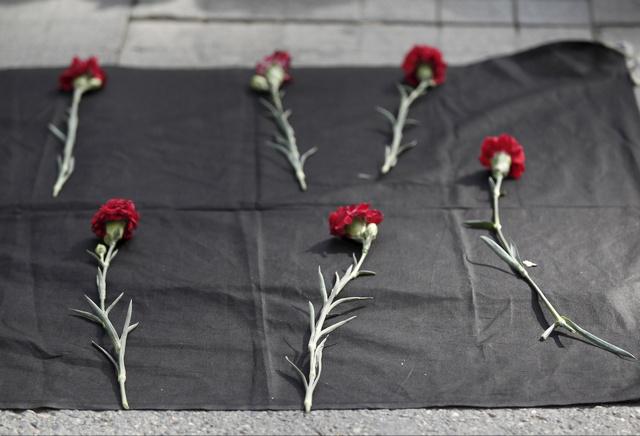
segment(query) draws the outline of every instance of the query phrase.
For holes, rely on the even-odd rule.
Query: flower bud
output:
[[[100,78],[96,77],[91,77],[88,81],[88,89],[98,89],[102,87],[103,82]]]
[[[377,224],[373,223],[369,223],[367,226],[366,231],[366,236],[372,239],[376,239],[378,232],[378,228]]]
[[[126,224],[127,221],[119,220],[117,221],[110,221],[106,223],[105,228],[105,233],[104,242],[109,245],[117,243],[123,237]]]
[[[260,91],[268,91],[269,89],[269,85],[267,80],[264,76],[260,75],[254,75],[251,80],[250,82],[250,86],[253,90]]]
[[[281,65],[277,64],[272,64],[266,71],[266,79],[270,85],[274,86],[277,89],[279,89],[285,78],[286,73],[284,69]]]
[[[432,68],[429,64],[423,63],[417,68],[416,73],[416,78],[420,81],[430,81],[433,77],[433,72]]]
[[[498,152],[494,154],[491,160],[491,167],[493,176],[497,177],[499,174],[506,178],[509,174],[511,166],[511,157],[508,153],[502,152]]]
[[[101,258],[103,258],[107,251],[106,247],[102,244],[98,243],[95,249],[95,253]]]
[[[351,224],[350,224],[345,227],[345,235],[350,238],[356,240],[361,241],[364,239],[367,229],[367,224],[365,220],[360,218],[354,218]]]
[[[89,79],[90,78],[86,75],[84,74],[79,76],[73,80],[73,86],[75,89],[86,88],[88,87]]]

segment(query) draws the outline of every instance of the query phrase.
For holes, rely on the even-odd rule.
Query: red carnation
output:
[[[446,74],[447,66],[440,51],[436,48],[425,45],[415,45],[407,54],[403,62],[402,67],[405,73],[405,81],[413,86],[419,85],[420,79],[417,75],[418,71],[421,66],[426,65],[430,67],[432,80],[438,85],[444,83]]]
[[[525,170],[525,155],[523,147],[514,137],[507,134],[503,134],[499,136],[490,136],[485,138],[482,144],[481,153],[479,159],[483,166],[492,169],[492,161],[495,154],[501,152],[508,154],[511,159],[509,174],[510,178],[519,179]]]
[[[118,221],[126,222],[122,239],[127,240],[132,238],[133,232],[138,225],[139,215],[135,208],[135,204],[131,200],[123,199],[110,199],[103,205],[100,208],[93,217],[91,222],[92,230],[100,239],[104,239],[106,235],[106,227],[107,223]]]
[[[71,64],[67,69],[63,71],[59,77],[59,86],[62,91],[72,91],[74,88],[74,81],[79,77],[84,75],[98,79],[104,84],[106,80],[106,74],[100,67],[96,57],[91,57],[86,60],[82,60],[78,57],[74,57]]]
[[[291,80],[291,76],[289,72],[290,67],[291,63],[291,58],[290,54],[286,51],[276,51],[270,55],[263,58],[256,66],[256,73],[262,76],[266,76],[268,69],[274,65],[277,65],[281,67],[284,73],[283,82],[287,82]]]
[[[378,210],[374,209],[370,209],[369,204],[365,203],[361,203],[356,205],[341,206],[329,215],[330,234],[337,236],[357,237],[360,232],[354,233],[350,227],[353,224],[359,224],[359,228],[363,229],[369,224],[380,224],[383,220],[383,214]]]

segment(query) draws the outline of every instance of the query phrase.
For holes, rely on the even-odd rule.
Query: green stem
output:
[[[311,412],[314,391],[320,378],[321,360],[322,356],[318,351],[318,345],[322,340],[324,324],[335,300],[347,284],[352,280],[358,277],[363,263],[368,253],[373,240],[372,238],[368,237],[363,241],[363,246],[361,255],[349,274],[342,277],[335,284],[323,305],[314,327],[308,343],[309,357],[309,367],[308,382],[305,394],[304,403],[305,412]]]
[[[494,230],[499,243],[506,252],[510,254],[513,259],[520,265],[518,272],[521,276],[534,290],[551,313],[558,324],[573,332],[574,330],[568,326],[565,321],[559,313],[554,307],[541,289],[530,276],[525,267],[512,251],[503,232],[500,218],[499,199],[501,195],[501,189],[504,176],[500,173],[496,173],[494,177],[495,182],[493,186],[492,194],[493,214],[493,220]]]
[[[417,98],[425,93],[431,82],[426,80],[420,82],[417,87],[412,90],[408,95],[403,92],[397,115],[393,124],[393,132],[392,141],[385,156],[385,160],[381,170],[381,174],[387,174],[397,163],[399,155],[404,151],[401,147],[404,129],[410,107]]]
[[[500,220],[499,199],[501,195],[501,188],[504,176],[500,171],[494,171],[493,178],[489,180],[492,188],[492,194],[493,216],[491,226],[496,235],[497,243],[489,238],[483,237],[497,254],[515,270],[530,286],[534,290],[555,319],[555,320],[540,337],[544,340],[558,327],[563,327],[572,333],[580,335],[591,344],[623,357],[627,357],[633,359],[637,359],[633,354],[602,339],[584,329],[567,317],[561,315],[554,307],[537,284],[530,276],[525,266],[519,257],[516,250],[507,240],[503,233]]]
[[[74,162],[73,151],[75,144],[77,129],[79,121],[78,116],[79,105],[83,94],[87,89],[83,87],[76,87],[73,92],[72,103],[69,112],[65,142],[62,154],[59,159],[59,172],[53,188],[53,197],[57,197],[66,182],[70,177],[73,172],[75,164]]]
[[[113,252],[117,243],[113,242],[109,244],[108,250],[104,258],[101,262],[100,268],[102,268],[98,283],[98,290],[100,303],[100,307],[103,311],[105,310],[106,292],[106,278],[110,263],[113,257]]]
[[[307,191],[306,176],[303,169],[304,162],[300,155],[297,145],[294,130],[288,120],[288,116],[285,112],[282,101],[279,88],[270,83],[269,88],[272,101],[277,110],[274,115],[281,131],[285,136],[287,151],[286,155],[293,169],[301,189],[303,191]]]
[[[124,409],[129,409],[125,386],[126,379],[125,356],[127,339],[129,332],[136,327],[130,328],[131,310],[131,302],[128,310],[122,335],[119,338],[109,317],[106,307],[107,287],[106,283],[107,275],[110,264],[114,257],[114,251],[116,246],[116,242],[111,242],[103,261],[101,259],[97,283],[99,292],[100,306],[98,307],[93,304],[94,308],[98,317],[101,321],[103,327],[112,343],[115,360],[106,350],[100,349],[107,355],[114,365],[118,383],[120,388],[121,404]]]

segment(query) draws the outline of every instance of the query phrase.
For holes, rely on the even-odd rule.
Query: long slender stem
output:
[[[407,149],[413,146],[409,145],[402,147],[403,132],[407,119],[409,109],[413,102],[420,96],[424,94],[430,85],[430,81],[420,81],[417,87],[412,90],[409,94],[401,91],[401,100],[397,114],[392,123],[393,131],[392,142],[385,150],[385,160],[381,170],[382,174],[386,174],[396,165],[400,154]]]
[[[575,334],[579,335],[592,344],[608,351],[627,358],[636,359],[633,354],[604,340],[584,329],[567,317],[560,314],[554,307],[541,289],[528,273],[525,263],[521,260],[514,245],[508,243],[502,231],[499,209],[499,199],[501,195],[501,188],[504,177],[499,171],[494,171],[493,179],[489,179],[492,190],[493,218],[492,222],[488,223],[471,221],[466,223],[472,227],[485,228],[485,223],[495,232],[498,244],[489,238],[483,237],[492,249],[519,274],[521,278],[527,282],[536,293],[553,316],[555,320],[540,337],[544,341],[557,327],[562,327]]]
[[[301,155],[298,149],[294,130],[288,120],[290,112],[284,110],[280,91],[278,87],[270,83],[269,88],[273,107],[271,111],[281,131],[284,136],[283,141],[279,142],[276,147],[286,156],[292,167],[302,192],[307,190],[306,176],[304,172],[304,163],[308,157],[318,150],[314,147]]]
[[[99,293],[100,307],[103,311],[105,310],[106,292],[106,278],[110,263],[114,255],[113,254],[116,244],[114,243],[110,243],[108,249],[108,250],[103,261],[101,260],[100,264],[102,269],[98,276],[98,289]]]
[[[116,374],[120,390],[121,404],[124,409],[129,409],[125,386],[126,378],[125,356],[127,339],[130,332],[137,327],[138,323],[130,325],[132,310],[132,303],[130,300],[122,333],[119,337],[109,317],[110,311],[121,298],[123,294],[119,296],[113,301],[109,307],[106,307],[107,291],[106,280],[109,267],[117,252],[115,249],[116,242],[112,242],[106,252],[99,256],[95,256],[99,262],[98,271],[96,279],[99,297],[99,306],[88,297],[86,297],[95,315],[83,311],[73,310],[76,314],[84,317],[101,325],[107,334],[112,344],[114,356],[105,349],[96,343],[93,343],[108,359],[113,364]]]
[[[304,408],[307,413],[311,411],[313,400],[313,395],[320,378],[322,370],[322,353],[329,334],[357,317],[355,315],[326,327],[324,325],[330,312],[340,304],[351,301],[372,299],[369,297],[348,297],[337,299],[340,293],[350,281],[362,275],[373,275],[373,272],[361,270],[362,265],[376,236],[370,234],[365,237],[361,254],[359,260],[353,255],[354,261],[346,271],[342,278],[336,273],[335,282],[329,294],[327,291],[324,278],[320,269],[318,271],[323,302],[321,309],[316,319],[314,305],[309,301],[310,317],[310,337],[308,342],[309,360],[309,371],[306,377],[301,369],[285,356],[286,360],[292,365],[300,377],[305,388]]]
[[[501,196],[501,188],[504,177],[501,173],[495,174],[495,182],[492,186],[493,222],[495,232],[499,243],[506,252],[510,254],[520,265],[518,272],[521,276],[534,290],[554,317],[556,322],[570,330],[573,331],[566,323],[560,314],[554,307],[541,289],[530,276],[525,267],[515,255],[512,250],[503,233],[500,218],[499,199]]]
[[[496,243],[494,239],[481,235],[482,240],[526,282],[536,293],[553,316],[555,320],[541,335],[541,340],[546,340],[553,331],[559,327],[563,327],[570,332],[579,335],[591,344],[623,357],[637,359],[633,354],[602,339],[586,330],[566,316],[560,314],[551,303],[542,290],[528,273],[527,267],[532,265],[526,261],[522,261],[514,244],[509,243],[503,232],[500,217],[499,200],[501,196],[501,188],[504,177],[504,173],[496,166],[493,171],[492,177],[488,178],[491,189],[493,210],[492,221],[478,221],[474,220],[465,222],[466,227],[490,230],[495,234]]]
[[[322,351],[324,347],[324,342],[320,342],[324,334],[324,324],[329,313],[335,306],[333,306],[335,299],[349,282],[358,276],[361,267],[368,253],[371,244],[371,240],[365,240],[360,258],[352,269],[334,284],[334,286],[323,305],[314,327],[308,343],[309,357],[310,362],[308,379],[309,383],[305,393],[304,403],[305,411],[310,412],[312,405],[314,391],[320,378]]]
[[[65,137],[65,142],[63,152],[58,161],[59,169],[58,175],[53,188],[53,197],[57,197],[66,182],[70,177],[73,172],[75,164],[73,153],[75,144],[78,124],[78,111],[80,102],[83,94],[87,89],[83,87],[76,87],[73,92],[72,103],[69,112],[67,123],[67,131]]]

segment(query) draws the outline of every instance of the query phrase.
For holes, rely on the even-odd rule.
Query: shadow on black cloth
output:
[[[251,70],[155,70],[108,68],[108,86],[81,103],[75,172],[58,199],[50,197],[60,145],[45,129],[49,121],[62,119],[69,96],[53,92],[59,69],[0,70],[0,310],[0,408],[119,408],[112,367],[89,343],[104,337],[99,328],[70,315],[69,308],[85,309],[84,293],[95,297],[95,268],[84,249],[91,248],[90,219],[97,207],[111,196],[133,198],[142,214],[136,237],[123,245],[109,272],[109,301],[125,291],[124,299],[113,311],[115,325],[121,326],[127,300],[133,299],[133,321],[141,321],[127,344],[128,397],[133,409],[300,409],[303,402],[298,378],[284,358],[305,359],[308,334],[308,301],[320,302],[316,267],[321,266],[328,284],[334,272],[346,269],[358,244],[329,238],[327,216],[336,205],[367,201],[386,215],[378,237],[364,265],[378,275],[354,281],[344,291],[344,296],[371,296],[375,299],[345,309],[357,310],[358,318],[332,334],[314,404],[318,408],[399,408],[433,406],[529,406],[638,400],[640,367],[571,337],[558,344],[537,341],[547,318],[524,281],[487,266],[500,262],[479,238],[481,233],[461,227],[463,220],[489,217],[486,176],[476,159],[484,136],[510,132],[525,145],[528,170],[519,181],[505,181],[502,219],[524,257],[536,261],[535,278],[560,311],[601,337],[634,353],[640,351],[638,281],[640,266],[639,212],[640,202],[640,118],[622,55],[593,43],[559,43],[450,70],[447,83],[415,105],[410,115],[421,123],[406,134],[419,142],[386,177],[376,181],[358,179],[357,173],[377,174],[388,137],[386,121],[372,109],[378,105],[394,110],[398,98],[391,86],[402,76],[398,68],[299,68],[285,98],[301,149],[320,148],[307,164],[309,191],[301,194],[285,162],[263,143],[274,128],[247,88]]]

